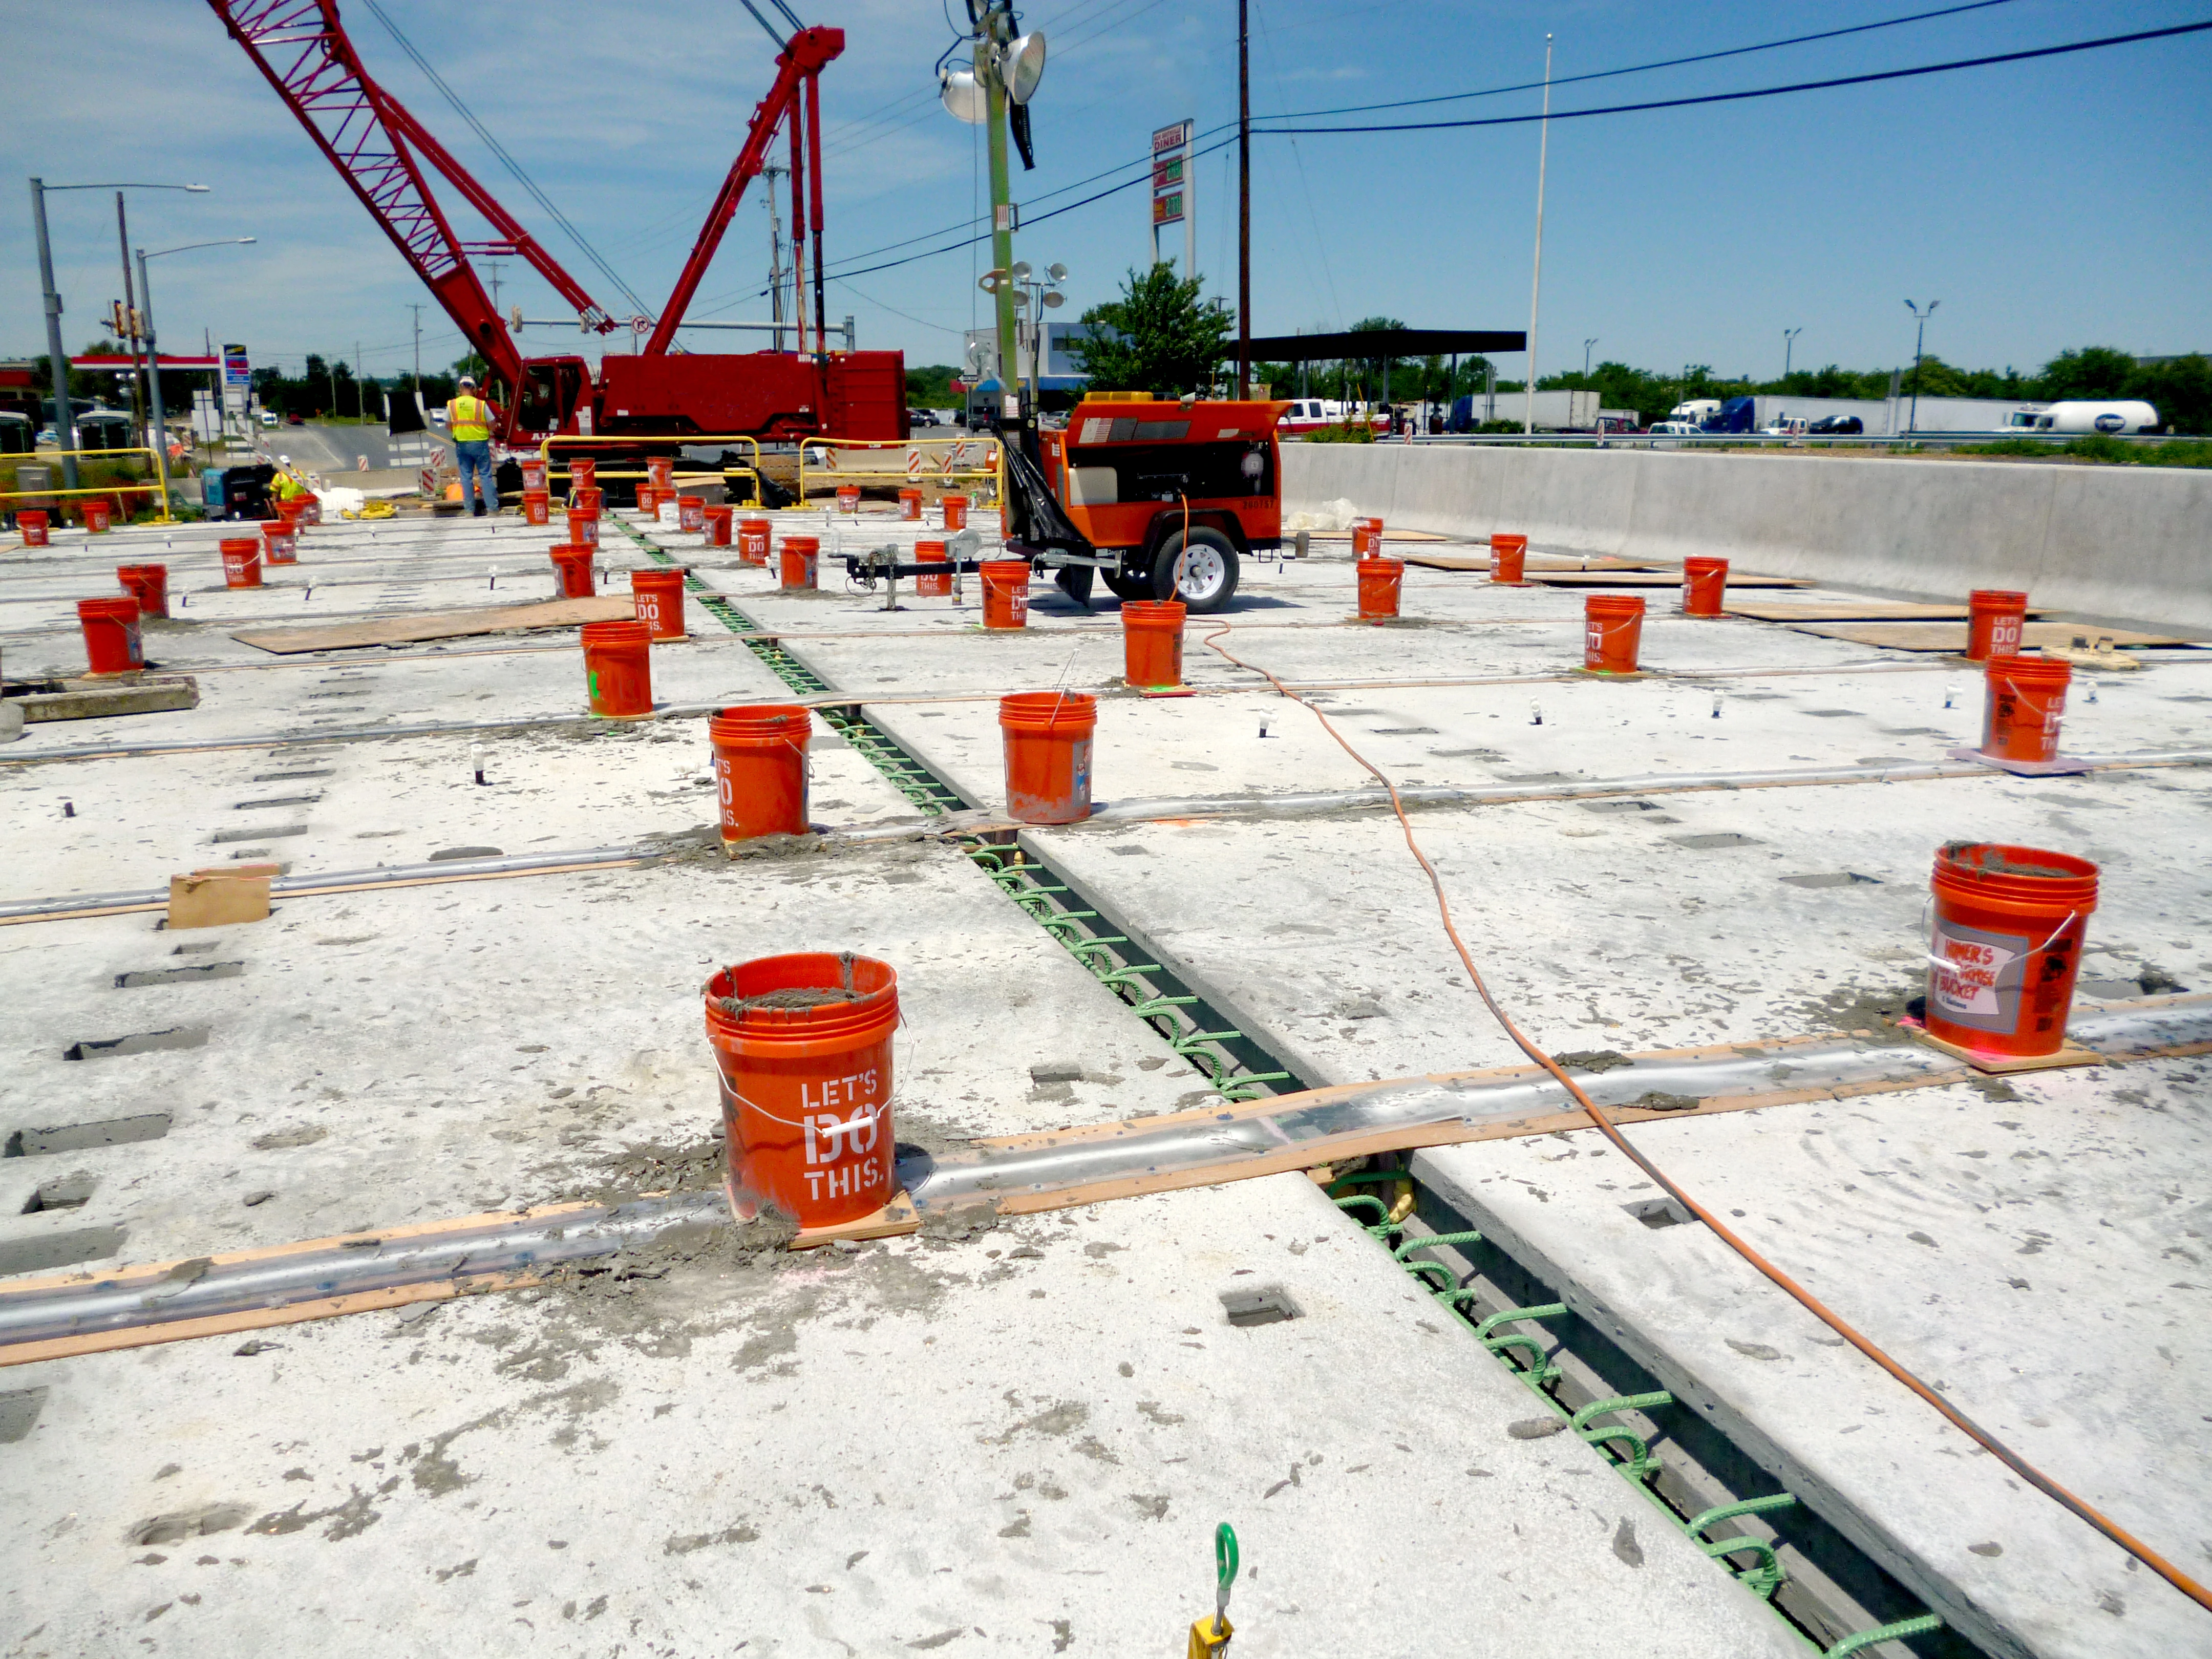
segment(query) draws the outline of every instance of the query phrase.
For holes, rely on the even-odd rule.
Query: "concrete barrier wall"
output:
[[[1480,538],[1498,530],[1528,534],[1534,547],[1676,562],[1692,554],[1729,557],[1739,568],[1940,599],[1962,599],[1973,587],[2023,588],[2042,606],[2096,618],[2212,635],[2212,471],[1796,455],[1376,443],[1283,447],[1286,513],[1343,498],[1398,526]]]

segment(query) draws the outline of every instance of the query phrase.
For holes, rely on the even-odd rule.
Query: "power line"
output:
[[[1548,117],[1534,114],[1437,121],[1313,127],[1254,128],[1255,135],[1274,136],[1373,133],[1487,127],[1636,112],[1757,99],[1923,76],[1934,74],[2054,57],[2158,39],[2190,34],[2212,29],[2212,19],[2198,22],[2051,46],[1925,65],[1739,91],[1567,111],[1551,111]]]
[[[1970,0],[1970,3],[1777,40],[1710,52],[1681,58],[1554,79],[1553,87],[1693,64],[1869,32],[2012,3],[2014,0]],[[1290,112],[1259,118],[1264,119],[1296,119],[1407,107],[1493,96],[1541,88],[1543,82],[1519,83],[1474,91],[1334,108]]]

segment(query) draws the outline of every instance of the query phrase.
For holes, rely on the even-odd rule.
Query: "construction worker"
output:
[[[455,445],[457,461],[461,475],[462,501],[470,507],[472,516],[483,516],[487,511],[497,512],[498,500],[493,475],[489,441],[492,429],[501,416],[497,406],[477,395],[475,377],[465,374],[459,380],[458,394],[446,408],[447,430]]]
[[[279,501],[294,500],[310,493],[308,487],[294,469],[289,456],[279,454],[271,487],[276,498]]]

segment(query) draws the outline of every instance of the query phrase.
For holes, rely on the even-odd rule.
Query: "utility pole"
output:
[[[771,253],[769,275],[772,322],[781,325],[784,320],[783,280],[781,257],[782,239],[776,206],[776,180],[786,174],[788,169],[766,164],[761,171],[766,182],[765,198],[769,220]],[[783,349],[783,333],[779,327],[771,336],[775,350]]]
[[[1238,70],[1239,89],[1238,171],[1238,306],[1239,321],[1237,398],[1249,399],[1251,392],[1250,364],[1251,319],[1250,259],[1249,125],[1248,0],[1238,0]]]
[[[1590,359],[1592,349],[1598,342],[1599,337],[1593,337],[1585,340],[1585,368],[1583,372],[1585,379],[1589,377],[1590,370]]]
[[[141,386],[141,331],[137,324],[137,301],[132,279],[124,191],[115,191],[118,241],[124,281],[124,334],[121,341],[131,360],[133,426],[144,433],[148,390]]]
[[[1933,314],[1941,301],[1930,301],[1923,311],[1908,298],[1905,301],[1917,319],[1916,343],[1911,410],[1908,421],[1907,433],[1917,431],[1917,410],[1922,375],[1925,323]]]
[[[1539,300],[1540,292],[1541,247],[1545,185],[1548,142],[1548,109],[1552,74],[1553,36],[1547,33],[1542,120],[1540,124],[1539,183],[1537,195],[1531,315],[1527,347],[1527,371],[1524,435],[1533,434],[1534,399],[1536,392]]]
[[[1785,347],[1785,367],[1784,378],[1786,382],[1790,374],[1795,337],[1803,331],[1803,326],[1784,330]]]
[[[69,361],[62,342],[60,319],[64,304],[55,287],[42,178],[29,179],[50,358],[50,376],[54,392],[56,441],[62,455],[65,489],[75,490],[79,487],[76,436],[69,392]]]
[[[1014,210],[1010,199],[1006,126],[1008,100],[999,67],[1000,49],[1012,39],[1011,21],[1006,0],[989,0],[978,19],[973,52],[974,75],[988,98],[987,131],[992,213],[993,267],[998,275],[994,293],[1001,420],[1019,419],[1020,395],[1012,389],[1019,369],[1013,298],[1016,289],[1012,276]]]
[[[420,350],[421,337],[420,313],[422,308],[422,303],[411,303],[409,307],[413,313],[414,365],[414,389],[419,402],[421,389]]]

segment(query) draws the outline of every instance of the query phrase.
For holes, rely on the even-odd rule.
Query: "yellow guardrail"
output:
[[[538,455],[547,466],[549,489],[556,470],[564,479],[573,476],[553,453],[556,446],[602,451],[613,444],[643,451],[657,448],[678,451],[685,447],[741,446],[751,452],[751,465],[714,469],[678,470],[671,475],[676,479],[721,479],[726,484],[738,477],[750,480],[750,500],[738,505],[758,506],[761,502],[760,479],[761,446],[757,439],[748,434],[683,434],[641,435],[624,434],[590,437],[553,434],[541,441]],[[597,465],[594,475],[600,478],[642,480],[649,475],[645,470],[614,469]]]
[[[155,448],[139,447],[112,449],[39,452],[40,455],[53,455],[53,461],[17,457],[19,464],[59,466],[66,457],[80,460],[105,456],[143,455],[153,459],[157,481],[151,483],[117,483],[96,487],[0,492],[0,503],[20,501],[39,501],[72,496],[100,496],[135,493],[158,493],[161,523],[173,523],[168,500],[169,482],[162,453]]]
[[[811,477],[814,489],[834,488],[836,483],[962,483],[988,480],[995,493],[1000,487],[1000,444],[994,437],[964,436],[948,438],[911,438],[902,441],[867,441],[820,438],[804,440],[799,446],[799,504],[805,506]]]

